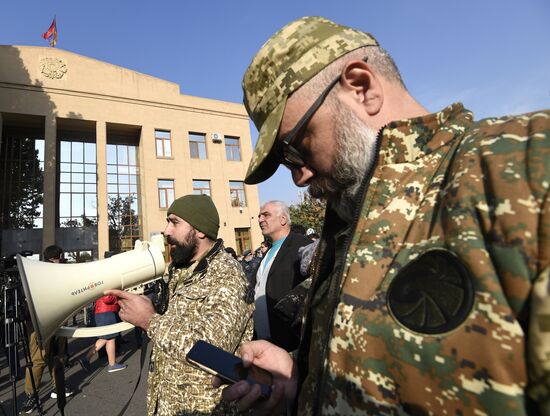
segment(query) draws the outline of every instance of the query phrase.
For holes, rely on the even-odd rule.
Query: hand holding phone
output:
[[[245,380],[251,384],[259,384],[261,391],[261,398],[267,399],[271,392],[271,386],[273,382],[271,373],[253,365],[249,367],[244,367],[242,360],[238,357],[202,340],[198,340],[186,356],[187,361],[191,364],[213,375],[216,375],[231,384],[235,383],[241,380]]]

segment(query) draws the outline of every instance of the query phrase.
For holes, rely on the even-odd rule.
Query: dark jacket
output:
[[[275,305],[292,289],[301,283],[306,278],[300,274],[300,257],[298,253],[299,248],[312,243],[310,239],[305,236],[291,232],[286,238],[273,261],[268,275],[266,287],[266,297],[271,335],[271,342],[289,351],[296,349],[299,341],[299,335],[290,330],[290,322],[274,309]]]
[[[259,265],[261,261],[261,258],[255,257],[254,257],[249,261],[247,261],[243,259],[240,263],[249,281],[249,282],[253,282],[254,285],[255,283],[256,278],[255,276]]]

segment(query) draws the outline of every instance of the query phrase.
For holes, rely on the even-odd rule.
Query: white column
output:
[[[57,126],[57,121],[54,114],[48,113],[45,118],[44,134],[45,144],[45,155],[43,191],[43,227],[42,250],[51,245],[56,243],[55,235],[56,227],[56,204],[58,197],[56,182],[57,178],[57,140],[56,136]]]
[[[98,257],[102,260],[105,251],[109,250],[108,212],[107,185],[107,163],[106,150],[107,138],[106,121],[96,121],[96,135],[97,191],[97,203],[98,225]]]

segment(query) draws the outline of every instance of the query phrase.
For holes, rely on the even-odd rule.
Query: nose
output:
[[[171,229],[170,224],[171,226],[170,222],[167,222],[167,223],[163,232],[163,234],[165,237],[170,236],[170,227]]]
[[[309,181],[315,174],[313,170],[306,165],[296,168],[291,170],[292,177],[295,184],[299,187],[303,187],[308,186]]]

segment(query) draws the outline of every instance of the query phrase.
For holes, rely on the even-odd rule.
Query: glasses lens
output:
[[[295,148],[291,146],[287,146],[283,151],[282,160],[282,164],[286,166],[287,168],[292,169],[298,169],[304,166],[305,164],[302,156]]]

